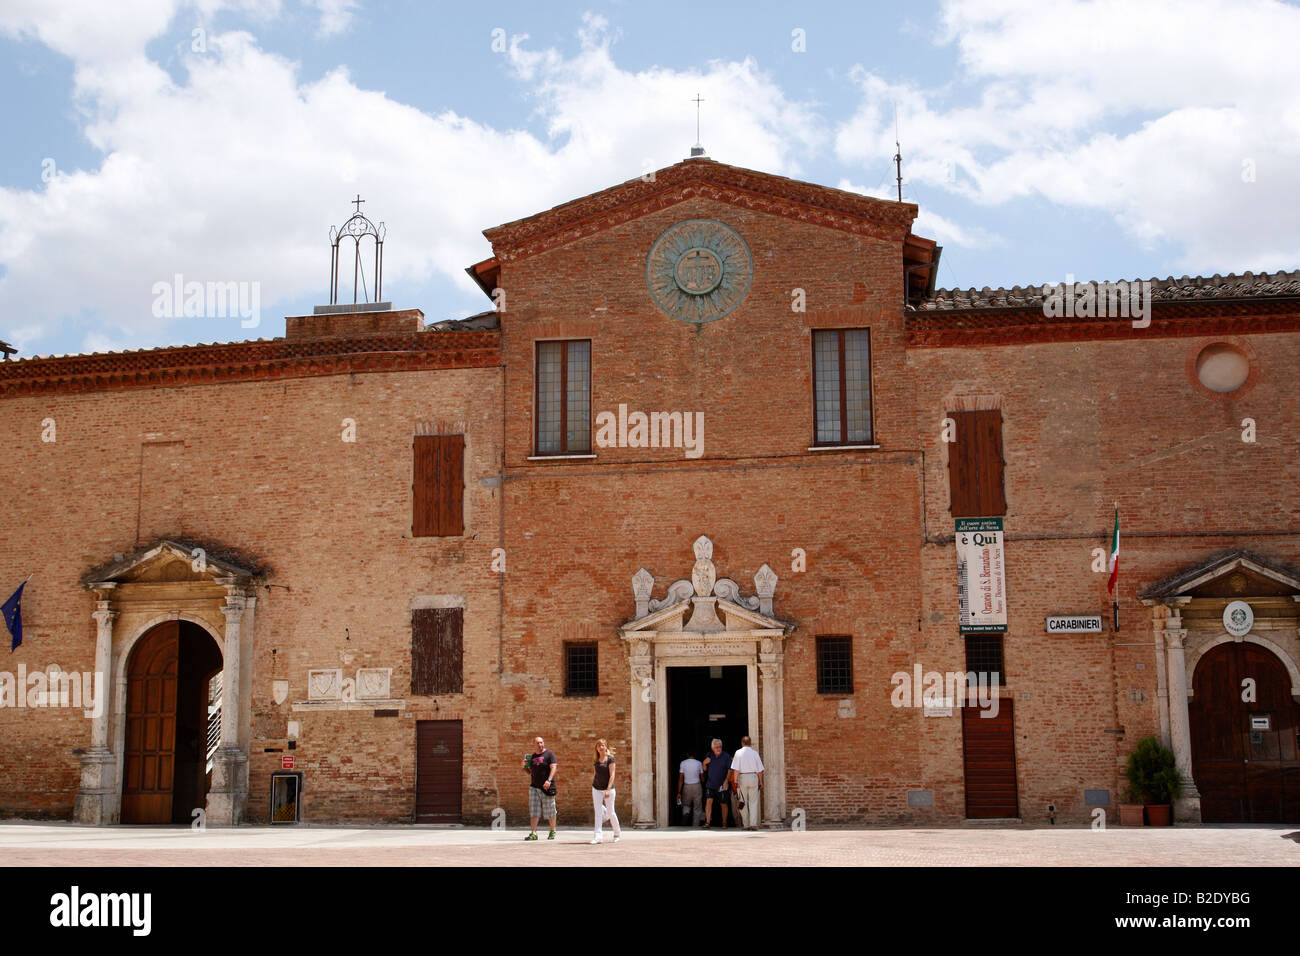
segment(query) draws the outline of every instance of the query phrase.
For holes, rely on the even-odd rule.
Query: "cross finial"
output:
[[[700,104],[704,101],[697,92],[697,96],[692,101],[697,105],[697,145],[700,145]]]
[[[366,201],[361,198],[358,193],[356,198],[353,202],[356,207],[356,212],[359,213],[360,209],[360,205]]]

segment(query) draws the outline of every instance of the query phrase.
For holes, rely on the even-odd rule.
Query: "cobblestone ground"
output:
[[[757,832],[625,831],[620,844],[589,845],[590,829],[562,826],[555,841],[524,842],[525,830],[399,826],[364,828],[326,827],[250,827],[197,831],[184,828],[82,827],[65,824],[0,823],[0,858],[8,866],[205,866],[216,865],[281,866],[566,866],[691,866],[707,859],[709,865],[920,866],[1300,866],[1300,828],[1292,826],[1259,827],[1115,828],[1100,832],[1082,828],[1029,828],[861,829]]]

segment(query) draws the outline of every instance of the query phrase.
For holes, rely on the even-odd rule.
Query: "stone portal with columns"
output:
[[[693,544],[695,559],[690,578],[673,581],[662,598],[654,599],[654,577],[642,567],[631,579],[636,615],[618,630],[629,652],[633,823],[639,827],[667,826],[669,811],[664,783],[669,777],[667,700],[661,695],[669,667],[745,665],[748,679],[748,712],[750,735],[765,764],[762,816],[764,826],[784,827],[786,814],[783,673],[784,643],[795,627],[773,617],[773,598],[778,577],[765,563],[754,576],[755,595],[745,597],[736,581],[717,577],[711,540],[702,534]]]
[[[213,758],[212,783],[207,795],[205,815],[208,826],[236,825],[242,821],[248,794],[248,750],[251,721],[252,645],[259,573],[209,555],[203,548],[165,540],[89,573],[83,583],[95,596],[93,616],[96,623],[95,669],[108,693],[108,702],[92,720],[90,747],[81,759],[81,782],[75,799],[73,820],[87,825],[120,823],[124,762],[129,657],[137,641],[158,624],[173,620],[189,621],[204,629],[215,641],[223,656],[221,742]]]
[[[1300,575],[1249,552],[1236,550],[1221,554],[1146,589],[1139,597],[1151,610],[1156,669],[1158,715],[1162,742],[1173,751],[1183,790],[1173,810],[1176,822],[1201,823],[1201,797],[1193,776],[1194,753],[1189,710],[1197,664],[1206,651],[1227,641],[1250,642],[1266,648],[1280,660],[1291,676],[1291,696],[1300,699]],[[1233,602],[1243,602],[1251,608],[1248,626],[1229,634],[1224,613]]]

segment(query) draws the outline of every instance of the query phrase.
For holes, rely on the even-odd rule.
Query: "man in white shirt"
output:
[[[683,815],[690,814],[692,826],[703,826],[705,822],[702,810],[702,793],[701,776],[703,769],[702,763],[695,758],[694,752],[687,750],[685,759],[679,764],[679,776],[677,796]]]
[[[731,782],[745,806],[740,812],[744,830],[758,830],[760,800],[764,767],[759,754],[751,746],[752,742],[750,736],[742,737],[741,746],[732,757],[730,772]]]

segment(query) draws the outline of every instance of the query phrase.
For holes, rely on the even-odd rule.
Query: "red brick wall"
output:
[[[1104,575],[1091,571],[1092,548],[1107,547],[1112,502],[1119,499],[1125,532],[1120,643],[1150,644],[1149,612],[1134,597],[1141,587],[1229,547],[1247,547],[1290,567],[1300,565],[1295,496],[1300,406],[1289,378],[1300,357],[1300,335],[1250,335],[1258,373],[1234,398],[1213,397],[1190,378],[1188,361],[1208,339],[905,350],[900,245],[696,198],[502,267],[504,369],[352,374],[293,380],[3,399],[0,426],[10,503],[0,514],[0,589],[35,571],[25,607],[29,640],[8,665],[92,667],[95,632],[81,574],[156,533],[227,543],[266,562],[274,571],[258,602],[254,656],[250,818],[266,819],[268,774],[279,768],[291,719],[303,728],[295,756],[305,775],[304,820],[410,820],[414,809],[415,719],[465,721],[465,820],[484,823],[498,805],[513,825],[526,818],[527,781],[519,763],[540,733],[561,759],[561,820],[587,825],[591,742],[604,735],[620,753],[620,813],[631,819],[629,671],[616,628],[634,615],[630,576],[643,566],[656,576],[655,597],[690,570],[692,540],[709,535],[718,571],[752,594],[752,575],[765,562],[779,575],[773,613],[797,627],[785,646],[785,712],[788,807],[804,809],[808,824],[956,821],[964,816],[961,722],[890,705],[894,672],[966,670],[956,622],[955,562],[941,421],[948,409],[996,404],[1004,414],[1010,623],[1004,650],[1015,723],[1021,816],[1038,823],[1054,801],[1061,821],[1085,822],[1084,789],[1118,789],[1120,761],[1136,739],[1158,729],[1153,648],[1108,646],[1107,636],[1046,636],[1042,619],[1050,613],[1108,612]],[[704,456],[691,461],[678,449],[596,448],[594,461],[532,461],[534,341],[559,337],[591,338],[593,414],[618,410],[704,412]],[[666,227],[687,218],[716,218],[740,232],[753,254],[754,280],[745,300],[726,317],[698,327],[659,312],[646,293],[645,255]],[[0,710],[0,813],[69,814],[90,722],[66,712]],[[811,328],[872,328],[876,450],[812,451]],[[411,437],[424,421],[467,433],[466,536],[455,540],[410,538]],[[465,694],[421,699],[409,697],[409,606],[414,595],[465,595]],[[370,711],[293,711],[311,668],[393,667],[393,694],[408,701],[399,718],[378,718]],[[855,716],[840,717],[841,696],[816,694],[814,638],[821,633],[853,636]],[[599,643],[599,697],[563,697],[563,641]],[[144,442],[183,442],[180,455],[148,458]],[[908,789],[933,789],[934,808],[907,808]],[[1241,443],[1240,420],[1255,417],[1260,440]],[[271,681],[290,679],[289,701],[275,705]],[[505,547],[506,575],[491,572],[492,548]],[[57,443],[39,441],[44,418],[57,421]],[[356,421],[357,443],[340,442],[343,418]],[[807,313],[791,312],[792,289],[805,290]],[[806,571],[792,571],[792,550],[806,552]],[[142,460],[161,464],[142,488]]]

